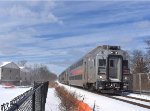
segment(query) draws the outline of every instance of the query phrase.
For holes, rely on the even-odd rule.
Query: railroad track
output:
[[[150,104],[149,100],[147,100],[138,98],[123,96],[113,96],[103,95],[101,96],[105,96],[109,98],[110,98],[121,101],[131,104],[139,106],[145,108],[150,109]],[[127,98],[129,99],[124,99]]]
[[[149,102],[150,104],[150,100],[139,98],[128,96],[122,96],[124,97],[134,99],[146,102]]]
[[[100,94],[100,93],[96,93],[97,94],[101,95],[101,96],[104,96],[112,99],[118,100],[123,102],[125,102],[130,104],[136,105],[144,108],[150,109],[150,100],[142,99],[141,98],[131,97],[131,96],[122,96],[122,95],[119,95],[119,96],[112,96],[112,95],[108,95],[108,94]],[[127,99],[125,99],[126,97]],[[94,92],[95,93],[95,92]]]

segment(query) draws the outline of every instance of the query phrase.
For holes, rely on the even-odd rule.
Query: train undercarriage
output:
[[[91,91],[96,91],[102,93],[118,94],[119,94],[123,91],[126,90],[127,84],[126,82],[114,82],[102,81],[98,81],[95,83],[85,83],[87,84],[83,85],[83,88]]]

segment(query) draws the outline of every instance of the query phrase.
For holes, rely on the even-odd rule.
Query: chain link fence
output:
[[[5,104],[1,105],[1,111],[45,111],[45,106],[47,95],[48,88],[49,82],[45,82],[43,83],[34,83],[34,87],[22,94],[18,96],[8,103],[3,103]]]
[[[131,82],[132,85],[132,90],[133,92],[148,93],[150,94],[150,73],[140,73],[136,74],[132,74],[132,79],[131,77],[132,83]]]

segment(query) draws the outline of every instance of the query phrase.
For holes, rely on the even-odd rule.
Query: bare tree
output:
[[[53,73],[51,73],[48,69],[46,65],[39,64],[35,64],[32,69],[33,82],[34,81],[53,81],[57,79],[57,76]]]
[[[147,48],[146,59],[146,63],[149,71],[150,73],[150,40],[147,40],[146,42],[147,46],[146,50]]]
[[[131,61],[131,65],[132,73],[144,73],[148,72],[148,70],[146,60],[144,55],[142,51],[140,50],[134,50],[132,56]]]
[[[18,65],[23,67],[24,66],[26,65],[27,61],[28,60],[20,60],[22,61],[18,61]]]
[[[148,44],[148,48],[150,51],[150,39],[148,40],[146,40],[147,46]]]

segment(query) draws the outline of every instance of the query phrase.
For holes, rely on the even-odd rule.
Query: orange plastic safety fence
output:
[[[78,101],[78,111],[92,111],[92,109],[85,103],[81,101]]]

